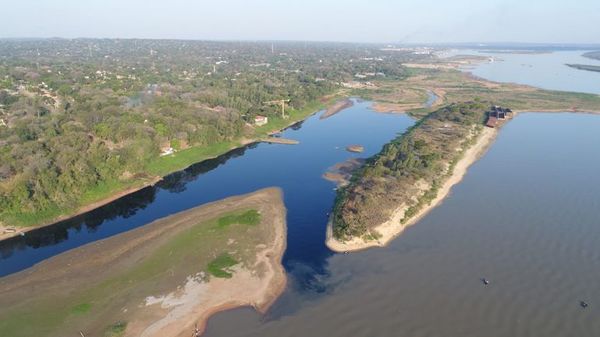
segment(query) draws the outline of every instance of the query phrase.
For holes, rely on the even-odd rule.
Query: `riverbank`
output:
[[[320,117],[320,119],[325,119],[330,117],[347,108],[351,107],[355,104],[354,103],[351,99],[347,98],[336,102],[332,105],[329,106],[326,110]]]
[[[451,175],[447,178],[438,191],[436,196],[429,204],[424,207],[409,219],[403,222],[405,214],[409,207],[406,205],[402,205],[392,212],[392,218],[373,229],[380,235],[377,239],[371,240],[366,240],[360,237],[355,237],[350,240],[344,241],[340,241],[335,238],[333,234],[333,222],[330,220],[327,225],[326,244],[331,250],[338,252],[349,252],[362,250],[373,247],[379,247],[387,245],[389,242],[402,233],[405,228],[417,222],[431,210],[441,203],[446,196],[450,193],[452,187],[461,181],[467,171],[469,166],[479,159],[487,150],[493,142],[497,134],[498,129],[484,128],[474,143],[463,155],[461,159],[457,162]]]
[[[464,174],[461,168],[469,166],[476,158],[471,154],[482,144],[488,144],[488,135],[495,134],[496,129],[486,129],[482,124],[491,105],[475,101],[470,102],[450,104],[431,113],[418,122],[413,127],[384,146],[380,152],[367,160],[367,165],[353,175],[348,186],[339,189],[328,228],[326,243],[334,251],[349,251],[384,245],[401,231],[414,218],[418,218],[423,210],[427,211],[431,205],[435,205]]]
[[[285,288],[286,278],[281,261],[286,245],[286,213],[281,190],[269,188],[245,195],[232,197],[178,213],[125,233],[72,250],[42,262],[29,269],[0,279],[0,335],[17,337],[34,335],[55,336],[75,335],[79,333],[102,336],[118,324],[126,326],[123,336],[190,336],[196,324],[202,328],[209,316],[216,312],[240,306],[252,306],[264,313]]]
[[[261,139],[261,142],[273,144],[296,145],[299,144],[299,141],[291,139],[284,138],[278,137],[267,137],[269,138],[265,138]]]
[[[21,235],[25,235],[29,232],[55,223],[69,219],[93,210],[97,208],[110,203],[125,196],[136,192],[147,187],[152,186],[162,180],[162,177],[153,177],[148,181],[133,187],[128,188],[124,190],[102,199],[82,207],[72,214],[60,216],[48,223],[44,223],[39,225],[25,227],[7,226],[0,224],[0,241]]]
[[[334,105],[346,94],[339,92],[309,104],[303,110],[289,110],[287,119],[273,118],[267,125],[259,127],[254,130],[255,134],[252,138],[242,138],[232,141],[217,144],[207,147],[191,147],[168,156],[160,157],[147,165],[148,177],[140,180],[113,183],[109,187],[99,186],[97,190],[89,191],[79,207],[72,210],[63,210],[53,209],[49,211],[32,214],[25,214],[8,219],[0,219],[0,241],[8,239],[44,227],[51,226],[57,223],[91,211],[147,187],[152,186],[159,182],[165,177],[173,173],[184,170],[192,165],[216,158],[228,152],[260,141],[267,136],[279,133],[319,112],[325,107]]]

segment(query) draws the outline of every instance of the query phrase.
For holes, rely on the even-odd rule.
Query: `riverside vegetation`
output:
[[[404,134],[385,145],[381,152],[368,160],[366,164],[354,174],[349,185],[339,189],[333,212],[333,233],[335,238],[342,241],[355,237],[362,237],[368,240],[378,238],[378,232],[371,230],[389,219],[398,205],[404,205],[408,207],[404,214],[403,222],[409,219],[423,207],[436,197],[438,188],[452,171],[461,154],[477,136],[483,127],[485,112],[489,105],[481,102],[470,102],[449,105],[430,114],[418,122]]]
[[[373,244],[358,243],[353,239],[362,238],[364,242],[373,242],[382,235],[375,228],[394,219],[397,210],[404,209],[393,233],[398,233],[401,227],[438,197],[438,191],[451,175],[453,168],[481,133],[486,110],[491,104],[508,106],[517,111],[581,111],[600,112],[600,95],[545,90],[517,84],[492,82],[477,78],[456,69],[468,62],[481,62],[478,58],[465,60],[463,56],[446,59],[425,60],[408,66],[409,78],[399,81],[378,81],[374,87],[357,89],[354,94],[383,104],[389,111],[404,111],[419,120],[412,128],[385,146],[380,153],[368,159],[364,167],[353,173],[347,186],[338,190],[331,221],[331,238],[328,233],[328,244],[333,250],[362,249]],[[422,106],[426,92],[434,92],[438,98],[431,108]],[[392,237],[384,237],[382,241],[387,242]]]
[[[0,225],[32,226],[50,222],[127,190],[132,190],[157,181],[160,177],[264,136],[316,111],[346,88],[341,84],[354,81],[356,74],[362,74],[359,81],[366,82],[373,78],[402,79],[408,75],[401,61],[421,57],[406,53],[386,53],[373,46],[314,43],[276,43],[273,51],[271,43],[101,39],[32,39],[26,40],[0,40]],[[281,117],[279,106],[263,103],[281,99],[290,99],[286,109],[287,119]],[[253,126],[256,115],[268,116],[269,124],[259,127]],[[174,155],[160,156],[168,147],[176,151]]]

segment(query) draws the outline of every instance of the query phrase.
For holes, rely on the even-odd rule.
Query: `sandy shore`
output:
[[[338,101],[326,109],[326,110],[320,117],[320,119],[325,119],[330,117],[345,109],[353,106],[354,102],[350,99],[347,99],[349,98]]]
[[[406,111],[421,108],[423,107],[423,104],[411,103],[408,104],[390,103],[374,102],[371,107],[371,111],[372,110],[379,113],[405,113]]]
[[[284,290],[287,282],[286,274],[281,262],[286,246],[286,238],[285,211],[275,211],[270,213],[271,218],[269,222],[273,223],[272,246],[265,246],[257,255],[255,267],[264,266],[261,274],[242,268],[236,268],[231,279],[213,278],[207,283],[189,279],[182,291],[177,290],[161,298],[154,304],[159,303],[161,308],[167,310],[166,315],[145,328],[139,334],[135,327],[140,322],[132,322],[130,331],[124,336],[159,337],[189,337],[196,327],[203,332],[210,317],[216,313],[239,307],[250,306],[264,314]],[[278,198],[281,205],[276,205],[280,210],[284,210],[281,191],[277,189],[271,189],[255,192],[275,194]]]
[[[401,221],[407,208],[406,205],[400,205],[393,213],[392,217],[387,221],[376,227],[375,230],[382,235],[378,240],[369,241],[365,241],[361,238],[354,238],[351,240],[343,242],[336,240],[333,236],[333,230],[331,221],[327,224],[326,245],[332,250],[338,252],[346,252],[362,250],[372,247],[382,246],[386,245],[403,231],[407,227],[415,223],[440,203],[450,192],[452,187],[461,181],[468,169],[468,167],[481,157],[493,142],[497,134],[498,129],[484,128],[475,144],[468,149],[455,167],[453,173],[440,188],[436,198],[430,204],[419,211],[416,215],[402,225]]]
[[[57,308],[49,312],[60,312],[64,306],[71,306],[73,294],[90,289],[128,273],[179,234],[205,221],[218,218],[233,211],[256,209],[261,215],[261,226],[253,227],[254,235],[260,234],[260,244],[255,246],[256,258],[251,259],[253,265],[236,265],[233,269],[231,278],[201,277],[196,265],[189,268],[164,270],[159,278],[153,277],[151,282],[141,278],[134,287],[112,289],[114,299],[107,302],[104,296],[98,293],[97,298],[89,298],[96,313],[79,321],[63,321],[59,330],[45,332],[44,336],[57,336],[76,335],[79,330],[91,336],[102,335],[106,326],[118,320],[124,320],[128,322],[125,336],[190,336],[196,324],[203,329],[207,319],[214,313],[241,306],[251,306],[264,313],[285,289],[286,277],[281,261],[286,245],[286,213],[281,190],[277,188],[269,188],[245,195],[232,197],[197,207],[178,213],[124,233],[80,247],[58,255],[21,272],[0,278],[0,321],[26,306],[33,317],[46,317],[48,309],[38,306],[36,301],[56,303]],[[226,242],[224,249],[240,249],[238,241],[245,240],[241,233],[236,242]],[[0,336],[6,327],[0,326]],[[34,310],[47,310],[38,313]]]
[[[284,138],[278,137],[269,137],[261,140],[262,142],[274,144],[294,145],[295,145],[299,144],[299,141],[291,139]]]
[[[394,103],[374,102],[371,107],[371,111],[372,110],[379,113],[405,113],[412,110],[424,108],[433,108],[441,105],[444,101],[445,97],[445,93],[443,90],[435,88],[436,89],[429,89],[428,91],[434,94],[436,98],[434,102],[432,102],[431,106],[428,106],[427,101],[422,103]]]
[[[322,177],[327,180],[336,183],[337,187],[342,187],[348,184],[353,172],[357,169],[363,166],[366,160],[361,158],[351,158],[343,162],[338,163],[328,169],[328,171],[323,174]]]

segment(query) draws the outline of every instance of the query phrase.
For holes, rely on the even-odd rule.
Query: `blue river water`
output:
[[[370,102],[357,102],[354,106],[326,119],[320,119],[320,112],[284,131],[282,137],[298,140],[299,145],[266,144],[262,143],[235,150],[218,158],[194,165],[186,170],[171,175],[154,187],[149,187],[81,216],[0,243],[0,276],[22,270],[38,262],[67,250],[135,228],[171,214],[230,196],[248,193],[264,187],[278,186],[284,190],[285,205],[288,209],[288,243],[284,263],[289,272],[294,265],[301,265],[318,270],[325,256],[331,254],[324,245],[327,215],[330,211],[335,197],[334,184],[321,178],[329,167],[353,157],[368,157],[378,152],[383,145],[415,122],[406,115],[377,113],[370,110]],[[365,149],[364,153],[353,154],[346,151],[345,147],[351,144],[362,144]]]

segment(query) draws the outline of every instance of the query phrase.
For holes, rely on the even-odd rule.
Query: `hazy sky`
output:
[[[600,43],[600,0],[454,0],[450,1],[434,0],[301,0],[193,0],[0,0],[2,15],[0,22],[0,37],[117,37],[202,39],[361,41],[368,42],[519,42]]]

